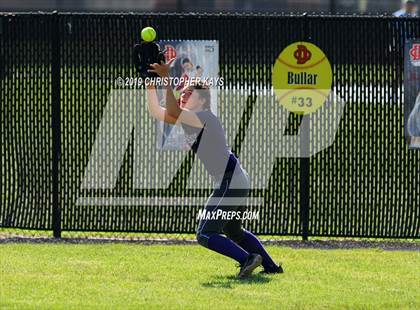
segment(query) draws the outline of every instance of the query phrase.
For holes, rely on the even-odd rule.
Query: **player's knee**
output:
[[[204,235],[201,233],[197,233],[196,235],[196,239],[199,244],[207,248],[208,246],[208,237]]]
[[[209,240],[212,236],[219,235],[219,233],[215,231],[204,231],[206,232],[201,231],[196,234],[196,239],[199,244],[207,248],[209,247],[208,242],[209,244]]]

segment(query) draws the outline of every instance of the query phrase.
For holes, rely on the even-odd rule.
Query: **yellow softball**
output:
[[[151,27],[146,27],[142,29],[141,33],[141,37],[144,41],[149,42],[151,42],[155,40],[156,38],[156,31]]]

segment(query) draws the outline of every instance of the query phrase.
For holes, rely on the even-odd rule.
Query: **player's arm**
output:
[[[165,85],[166,95],[166,106],[167,114],[175,118],[176,122],[180,122],[194,127],[200,127],[198,128],[204,127],[202,123],[195,113],[185,109],[180,108],[176,99],[171,85]],[[169,78],[169,66],[171,62],[167,64],[163,63],[159,64],[155,63],[150,65],[151,69],[150,68],[149,72],[153,72],[157,74],[163,78]]]
[[[409,134],[414,137],[420,137],[420,93],[419,93],[416,100],[414,107],[408,119],[407,126]]]
[[[168,111],[164,108],[160,106],[157,95],[155,86],[150,84],[147,87],[147,99],[148,109],[151,116],[158,120],[163,121],[170,124],[175,124],[177,119],[168,113]]]

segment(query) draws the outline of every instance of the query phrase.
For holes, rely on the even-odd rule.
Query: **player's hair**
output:
[[[411,136],[414,136],[419,137],[420,135],[420,92],[417,97],[415,105],[409,117],[408,122],[408,131]]]
[[[212,112],[211,111],[211,103],[210,88],[205,83],[201,81],[197,81],[191,85],[194,90],[198,90],[198,97],[204,101],[203,106],[203,110]]]
[[[188,63],[192,63],[191,62],[189,58],[185,58],[182,60],[182,64]]]

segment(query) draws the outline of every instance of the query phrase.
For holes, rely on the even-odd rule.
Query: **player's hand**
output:
[[[169,59],[168,63],[164,63],[163,60],[160,64],[156,63],[151,64],[150,67],[151,69],[148,70],[148,72],[152,72],[163,78],[169,77],[170,67],[171,63],[176,59],[174,58],[170,60]]]

